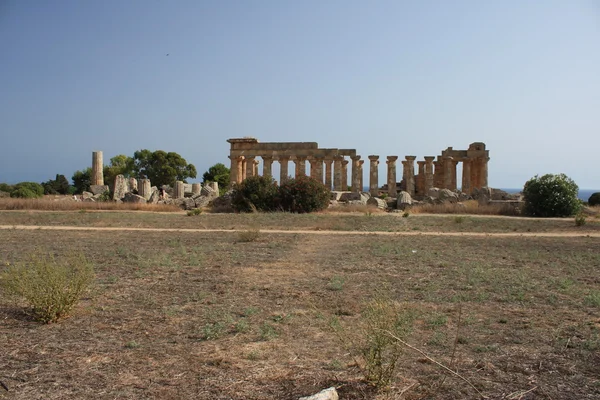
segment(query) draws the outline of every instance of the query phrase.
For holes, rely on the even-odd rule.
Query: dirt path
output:
[[[261,229],[261,233],[282,234],[336,235],[368,235],[391,236],[472,236],[483,237],[487,236],[494,237],[596,237],[600,237],[600,233],[596,232],[592,233],[583,233],[574,231],[568,232],[508,232],[504,233],[500,232],[491,233],[479,232],[416,232],[412,231],[400,232],[374,231],[351,231],[329,230],[285,230]],[[65,231],[134,231],[200,233],[216,233],[239,232],[246,231],[249,229],[188,229],[166,228],[146,228],[124,227],[91,227],[69,226],[48,226],[26,225],[0,225],[0,230],[42,230]]]

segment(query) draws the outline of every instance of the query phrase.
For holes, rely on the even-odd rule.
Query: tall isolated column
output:
[[[262,156],[263,162],[263,176],[266,177],[272,177],[272,169],[273,157],[269,156]]]
[[[104,185],[103,166],[103,155],[102,151],[94,151],[92,154],[92,168],[91,185]]]
[[[472,193],[471,166],[471,160],[467,158],[463,160],[462,181],[461,187],[461,191],[466,194],[470,194]]]
[[[330,191],[332,188],[332,169],[333,159],[331,158],[326,158],[324,159],[325,167],[325,185]]]
[[[434,156],[426,156],[425,159],[425,178],[424,195],[428,195],[430,189],[434,187],[434,179],[433,162],[435,158]]]
[[[396,162],[399,156],[387,156],[387,177],[388,195],[391,197],[397,197],[396,178]]]
[[[280,180],[279,184],[282,184],[288,180],[288,170],[289,160],[290,160],[289,156],[279,156],[278,160],[280,164]]]
[[[369,184],[370,194],[373,196],[377,196],[379,191],[378,182],[378,168],[379,160],[378,162],[379,156],[377,155],[369,155],[368,157],[370,161],[370,179]]]
[[[359,192],[363,190],[360,186],[360,180],[359,171],[360,167],[359,165],[360,159],[360,155],[356,155],[351,157],[352,162],[351,175],[351,184],[352,182],[351,188],[352,192],[358,193]]]
[[[406,174],[405,178],[406,186],[406,190],[413,198],[415,195],[415,182],[414,163],[417,156],[405,156],[407,168],[406,169]]]
[[[337,155],[339,156],[334,156],[333,161],[334,159],[334,190],[337,191],[341,191],[343,190],[342,185],[342,162],[344,158],[345,157]]]

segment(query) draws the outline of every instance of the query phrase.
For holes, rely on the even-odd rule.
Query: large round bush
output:
[[[44,196],[44,188],[41,184],[33,182],[22,182],[15,185],[13,190],[10,195],[15,198],[38,198]]]
[[[574,215],[581,209],[581,202],[578,198],[578,187],[576,183],[564,174],[547,174],[540,177],[536,176],[526,182],[523,192],[525,205],[523,210],[526,215],[536,217],[565,217]]]
[[[254,176],[246,179],[241,183],[234,186],[232,194],[232,206],[234,210],[241,212],[266,211],[275,211],[278,207],[278,188],[274,180],[270,177]]]
[[[592,206],[600,205],[600,192],[595,192],[597,193],[594,193],[589,197],[588,202],[589,205]]]
[[[328,207],[331,195],[329,189],[322,183],[314,179],[307,176],[301,176],[294,179],[289,179],[282,184],[279,189],[279,200],[281,208],[285,211],[297,213],[306,213],[323,210]]]

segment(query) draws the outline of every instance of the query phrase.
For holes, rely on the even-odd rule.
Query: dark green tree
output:
[[[44,188],[44,194],[62,194],[64,195],[69,194],[70,186],[69,182],[64,175],[57,174],[55,179],[42,183],[42,185]]]
[[[566,217],[574,215],[581,209],[581,202],[578,198],[578,187],[576,183],[564,174],[547,174],[540,177],[536,176],[526,182],[523,191],[524,203],[524,213],[529,216],[538,217]]]
[[[82,193],[90,190],[91,180],[92,169],[89,167],[81,171],[76,171],[72,177],[73,185],[75,188],[75,193]]]
[[[278,207],[278,187],[275,182],[271,177],[258,176],[254,176],[246,179],[241,183],[234,185],[232,195],[232,207],[237,211],[242,212],[265,211],[275,211]]]
[[[117,175],[122,175],[126,177],[134,176],[134,166],[135,162],[133,158],[122,154],[114,157],[110,159],[110,164],[103,167],[104,180],[105,184],[109,185],[113,185]]]
[[[145,178],[150,179],[151,183],[159,187],[163,185],[174,185],[175,181],[179,180],[185,182],[187,178],[195,178],[197,173],[195,166],[187,163],[185,159],[178,154],[173,152],[167,152],[160,150],[153,152],[149,150],[139,150],[134,153],[134,163],[133,172],[137,178]]]
[[[320,211],[328,207],[331,196],[330,190],[322,183],[308,176],[299,176],[298,178],[286,180],[279,188],[279,204],[282,210],[297,213],[307,213],[316,211]]]
[[[592,206],[600,205],[600,192],[595,192],[597,193],[594,193],[589,197],[588,202],[589,205]]]
[[[217,163],[209,168],[203,175],[203,183],[210,182],[217,182],[219,186],[219,190],[221,194],[227,191],[230,181],[230,169],[221,163]]]

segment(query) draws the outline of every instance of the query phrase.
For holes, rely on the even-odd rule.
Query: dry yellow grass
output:
[[[452,204],[447,203],[443,204],[424,204],[418,205],[408,210],[410,213],[419,214],[463,214],[486,215],[520,215],[518,211],[511,204],[495,204],[481,205],[475,200],[469,200],[464,202]]]
[[[67,197],[44,196],[46,197],[39,199],[1,198],[0,199],[0,210],[34,210],[57,211],[97,210],[122,210],[151,211],[170,212],[181,211],[181,209],[175,205],[153,204],[120,203],[112,202],[90,202],[74,201]]]

